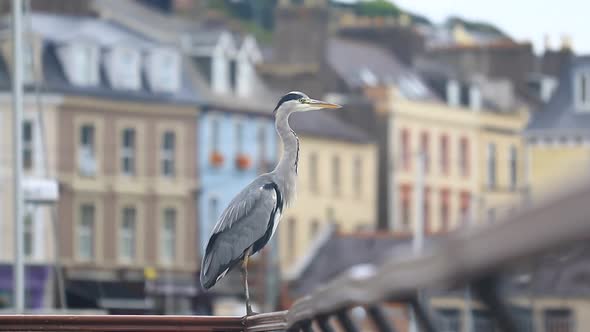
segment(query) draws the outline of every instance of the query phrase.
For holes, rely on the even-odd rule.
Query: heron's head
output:
[[[309,98],[308,96],[301,92],[293,91],[283,96],[279,101],[277,105],[274,110],[274,114],[283,113],[301,112],[317,110],[324,109],[334,109],[341,108],[341,106],[336,104],[326,102]]]

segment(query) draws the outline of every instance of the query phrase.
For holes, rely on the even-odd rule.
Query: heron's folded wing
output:
[[[206,248],[201,274],[201,280],[204,286],[208,288],[216,282],[218,277],[222,275],[236,263],[242,256],[245,250],[254,245],[254,243],[264,237],[272,224],[269,225],[277,208],[277,197],[276,186],[257,183],[252,183],[234,198],[222,214],[214,228]]]
[[[253,182],[245,188],[233,199],[222,213],[213,229],[212,234],[218,233],[233,226],[235,222],[239,221],[244,217],[252,212],[257,207],[262,207],[269,213],[275,208],[277,201],[276,193],[272,187],[267,186],[267,183],[261,183]]]

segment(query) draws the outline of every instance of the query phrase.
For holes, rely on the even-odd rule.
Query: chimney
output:
[[[458,107],[460,104],[460,87],[459,83],[455,80],[451,80],[453,79],[447,81],[446,88],[446,100],[449,106],[454,107]]]
[[[573,48],[572,44],[572,40],[571,36],[566,34],[561,37],[561,50],[564,51],[571,51]]]
[[[544,47],[545,51],[547,51],[551,49],[551,41],[550,36],[547,32],[544,36]]]
[[[473,84],[469,86],[469,106],[472,110],[477,111],[481,110],[482,106],[482,95],[480,89],[477,85]]]
[[[320,67],[324,61],[328,36],[329,8],[324,1],[317,0],[313,1],[309,0],[303,2],[299,1],[286,1],[279,1],[279,5],[275,9],[275,23],[273,43],[274,53],[274,61],[279,64],[302,66],[311,66]]]

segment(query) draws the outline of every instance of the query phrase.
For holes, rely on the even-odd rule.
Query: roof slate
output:
[[[576,108],[573,95],[574,73],[582,67],[590,69],[590,56],[580,56],[573,59],[572,63],[562,71],[559,81],[559,86],[549,101],[541,110],[532,113],[531,120],[527,129],[528,133],[543,131],[545,132],[549,131],[568,132],[575,131],[580,132],[588,132],[590,129],[590,112],[583,112]]]
[[[57,56],[57,45],[69,41],[78,40],[89,36],[101,47],[113,46],[122,43],[140,48],[160,46],[159,44],[116,23],[95,18],[42,14],[32,14],[31,21],[34,32],[39,34],[43,40],[42,60],[43,80],[40,85],[42,91],[75,95],[125,100],[168,103],[186,105],[197,105],[200,100],[192,81],[188,75],[187,63],[182,61],[180,89],[173,93],[157,92],[150,89],[144,72],[142,70],[142,84],[140,89],[136,91],[117,89],[112,88],[105,74],[103,64],[100,64],[100,79],[97,86],[82,86],[71,84],[67,79],[61,64]],[[6,60],[2,58],[0,62],[0,89],[6,90],[10,88],[10,76]],[[33,89],[29,84],[26,89]],[[59,35],[63,33],[67,35]]]

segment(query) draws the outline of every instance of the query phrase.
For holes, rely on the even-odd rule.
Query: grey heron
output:
[[[245,293],[247,316],[252,314],[249,295],[247,267],[249,257],[262,249],[272,237],[275,232],[280,221],[284,206],[288,206],[294,201],[296,190],[296,181],[299,158],[299,141],[294,131],[290,128],[288,120],[291,113],[317,110],[327,108],[335,109],[342,106],[326,102],[312,99],[303,93],[294,91],[286,94],[280,99],[273,112],[275,119],[275,127],[283,145],[283,154],[278,164],[272,172],[260,175],[241,191],[229,204],[222,213],[214,227],[207,244],[201,267],[200,278],[202,286],[206,289],[211,288],[235,266],[240,263]]]

